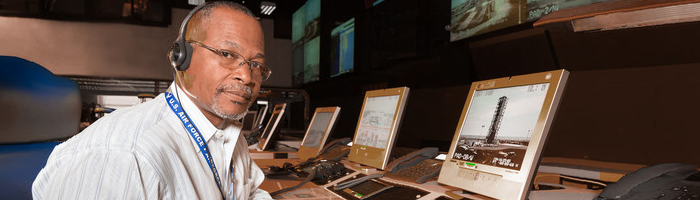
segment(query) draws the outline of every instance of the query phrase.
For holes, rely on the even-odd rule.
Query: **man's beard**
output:
[[[217,87],[214,95],[212,109],[216,115],[226,120],[234,120],[236,121],[241,119],[247,114],[248,110],[254,101],[254,97],[252,94],[252,89],[246,85],[236,84],[234,85],[220,85]],[[233,90],[246,92],[251,98],[247,105],[245,105],[245,110],[240,113],[223,113],[221,106],[218,102],[219,95],[223,92],[227,90]],[[233,103],[235,102],[230,102]],[[234,103],[237,104],[239,103]]]

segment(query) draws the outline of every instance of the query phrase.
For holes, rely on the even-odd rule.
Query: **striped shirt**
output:
[[[221,193],[210,168],[195,142],[184,128],[181,121],[170,109],[165,100],[164,93],[154,99],[127,109],[119,109],[97,121],[80,133],[55,148],[49,158],[46,165],[38,175],[32,186],[34,199],[221,199]],[[190,99],[173,83],[171,89],[177,87],[175,95],[206,141],[222,182],[223,192],[226,199],[231,199],[234,191],[236,200],[249,199],[272,199],[268,193],[257,188],[264,181],[264,174],[249,156],[247,142],[240,133],[241,124],[228,125],[222,131],[212,125]]]

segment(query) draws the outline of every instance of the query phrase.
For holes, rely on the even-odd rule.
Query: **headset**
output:
[[[193,49],[191,45],[185,40],[185,32],[187,28],[187,25],[194,14],[209,3],[205,3],[198,6],[193,9],[186,17],[182,23],[180,28],[178,37],[171,47],[169,51],[169,57],[171,64],[176,70],[180,71],[184,71],[188,69],[190,64]]]
[[[170,62],[172,66],[176,71],[173,72],[174,80],[179,80],[185,94],[195,99],[199,99],[197,96],[190,93],[181,82],[183,80],[177,78],[177,71],[184,71],[188,69],[190,65],[192,54],[193,49],[191,45],[185,40],[187,25],[195,13],[196,13],[208,4],[206,1],[205,3],[200,5],[196,7],[191,11],[188,14],[182,23],[180,28],[178,37],[173,44],[170,49],[168,54]],[[177,96],[178,100],[179,102],[179,96]]]

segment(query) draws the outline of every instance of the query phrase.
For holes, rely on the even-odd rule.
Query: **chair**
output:
[[[81,110],[81,103],[78,85],[70,79],[56,76],[48,70],[38,64],[21,58],[9,56],[0,56],[0,104],[2,110],[0,114],[0,164],[0,195],[3,199],[31,199],[31,186],[39,171],[45,166],[48,156],[59,141],[78,133]]]

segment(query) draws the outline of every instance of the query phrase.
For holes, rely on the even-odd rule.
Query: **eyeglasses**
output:
[[[196,44],[219,55],[219,63],[223,66],[229,68],[233,68],[243,66],[244,63],[247,63],[250,71],[256,78],[262,78],[262,81],[266,81],[271,74],[271,70],[269,66],[259,62],[251,61],[239,54],[230,50],[218,49],[205,45],[200,42],[196,41],[187,41]]]

